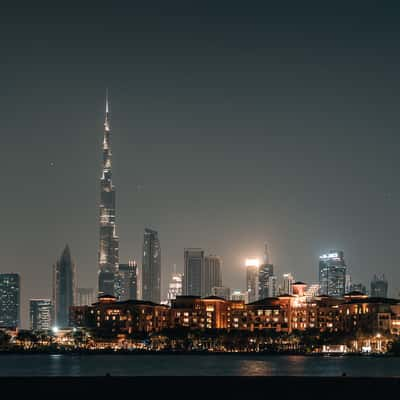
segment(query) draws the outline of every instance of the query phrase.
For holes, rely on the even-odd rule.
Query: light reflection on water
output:
[[[115,376],[150,376],[165,375],[192,376],[196,375],[209,376],[275,376],[279,375],[290,376],[341,376],[344,372],[348,376],[400,376],[400,359],[392,357],[377,358],[371,357],[319,357],[285,356],[241,355],[92,355],[88,356],[46,355],[26,355],[0,355],[0,376],[103,376],[108,373]]]

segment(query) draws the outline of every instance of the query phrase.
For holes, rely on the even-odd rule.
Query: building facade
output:
[[[344,255],[343,251],[335,251],[333,250],[328,253],[320,256],[319,265],[319,274],[320,294],[330,296],[343,297],[345,293],[346,275],[346,265],[344,259]]]
[[[259,274],[259,261],[256,259],[247,259],[245,263],[246,271],[246,287],[248,295],[248,302],[250,303],[254,302],[258,300],[259,288],[259,280],[258,282]]]
[[[189,248],[184,250],[184,280],[183,291],[184,295],[193,296],[201,296],[202,292],[202,278],[204,266],[204,250],[197,248]]]
[[[16,273],[0,273],[0,328],[18,328],[20,324],[20,275]]]
[[[259,274],[258,278],[259,284],[259,293],[258,295],[259,299],[262,299],[270,296],[270,283],[274,283],[269,279],[274,276],[274,269],[272,264],[266,263],[264,263],[260,265],[259,270]]]
[[[118,301],[115,296],[110,296],[104,295],[99,297],[99,301],[91,306],[77,307],[72,307],[71,312],[71,325],[75,327],[84,327],[91,330],[94,336],[101,337],[107,337],[120,335],[124,335],[128,336],[137,333],[144,333],[159,332],[169,326],[169,307],[157,304],[147,301],[136,300]]]
[[[222,298],[226,300],[230,300],[231,295],[231,291],[230,288],[220,286],[222,287],[214,287],[213,286],[211,295],[213,296]]]
[[[171,301],[175,299],[177,296],[181,296],[182,295],[183,287],[183,274],[175,272],[174,271],[171,277],[171,280],[169,284],[167,296],[167,304],[171,306]]]
[[[378,297],[387,298],[388,296],[388,282],[383,274],[381,277],[374,275],[374,277],[372,281],[371,280],[370,291],[370,296],[373,297]]]
[[[30,318],[30,329],[34,331],[49,331],[52,327],[52,304],[50,299],[31,299],[29,303],[30,304],[29,308]]]
[[[77,288],[76,295],[76,300],[75,305],[78,306],[87,306],[93,304],[96,300],[95,294],[93,288]]]
[[[98,290],[99,294],[106,294],[119,296],[117,284],[115,277],[118,271],[119,257],[119,240],[116,233],[116,195],[115,188],[112,182],[112,162],[110,114],[108,95],[106,101],[106,107],[104,127],[104,133],[102,149],[103,153],[102,162],[102,175],[100,181],[100,200],[99,215],[100,233],[98,263],[99,261],[98,278]]]
[[[214,255],[209,255],[204,257],[204,267],[202,276],[201,287],[202,288],[201,292],[203,297],[211,296],[213,287],[222,287],[222,258],[218,256]]]
[[[119,264],[119,268],[118,275],[119,283],[118,283],[120,295],[119,298],[121,301],[132,300],[137,300],[137,265],[135,261],[130,261],[126,264]]]
[[[158,304],[161,300],[161,249],[157,231],[146,228],[144,234],[143,251],[142,274],[142,299],[145,301],[150,301]]]
[[[282,281],[281,294],[284,295],[292,295],[293,293],[293,285],[295,280],[294,279],[293,275],[290,273],[284,273],[282,277]]]
[[[69,313],[70,307],[74,305],[76,292],[75,282],[76,284],[75,275],[75,265],[72,259],[70,250],[68,245],[66,245],[60,258],[53,267],[53,300],[52,298],[54,317],[54,324],[58,327],[67,327],[69,323]]]

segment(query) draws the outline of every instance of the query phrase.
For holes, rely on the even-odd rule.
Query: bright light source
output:
[[[245,266],[248,267],[252,266],[259,267],[260,263],[259,259],[246,259],[245,262]]]
[[[56,326],[55,325],[52,329],[53,333],[58,333],[59,332],[59,328]]]

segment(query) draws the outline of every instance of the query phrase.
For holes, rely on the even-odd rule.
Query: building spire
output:
[[[109,101],[108,88],[106,88],[106,116],[109,112]]]

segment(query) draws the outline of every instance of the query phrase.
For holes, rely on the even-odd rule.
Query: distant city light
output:
[[[260,263],[259,259],[255,258],[253,259],[246,259],[245,261],[245,265],[246,267],[253,266],[259,267]]]

